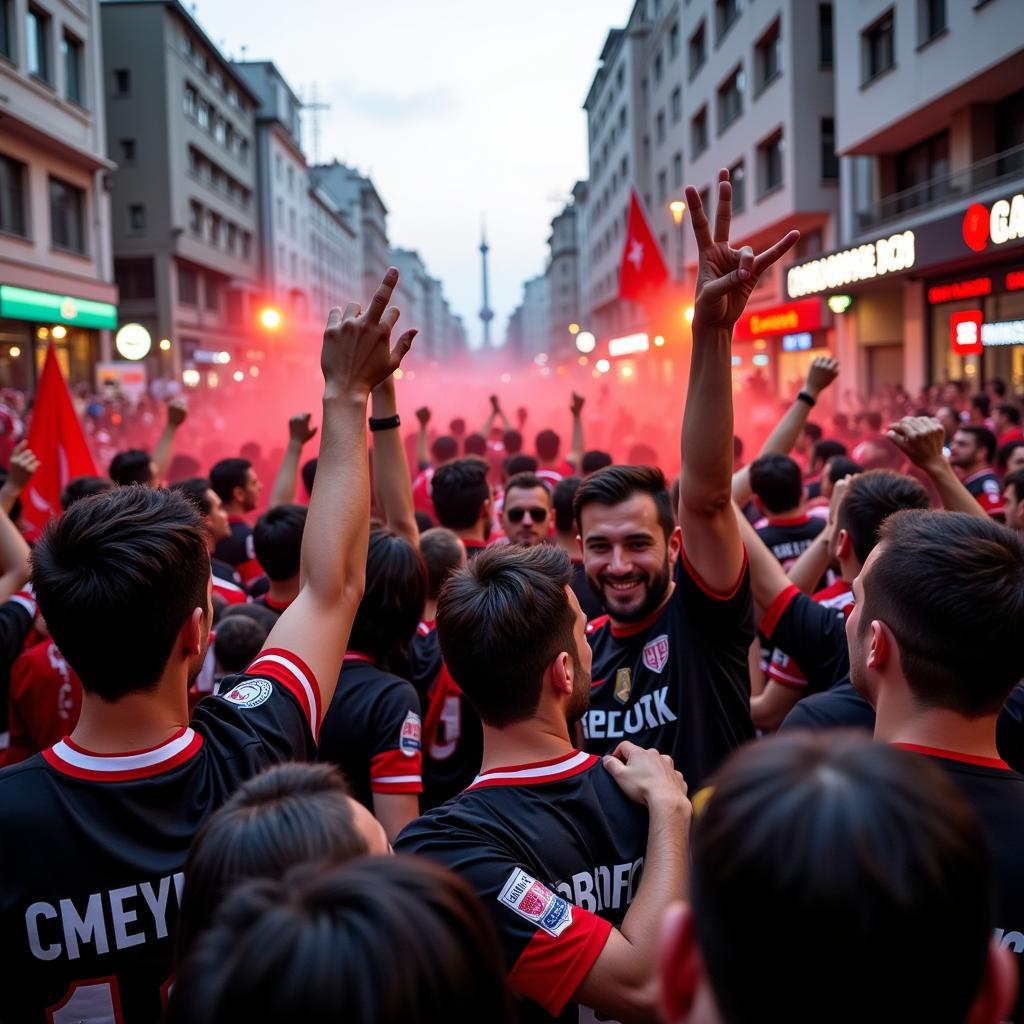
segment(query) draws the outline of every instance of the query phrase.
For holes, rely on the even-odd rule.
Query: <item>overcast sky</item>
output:
[[[320,161],[336,157],[371,175],[389,211],[388,228],[391,244],[418,249],[432,274],[442,280],[453,309],[464,317],[473,345],[480,339],[480,220],[485,213],[491,252],[491,287],[497,340],[502,340],[508,316],[520,300],[522,281],[543,271],[550,220],[567,200],[573,183],[588,173],[583,105],[607,31],[626,21],[630,0],[519,0],[515,3],[461,0],[399,0],[367,4],[302,0],[251,7],[236,0],[198,0],[196,15],[203,28],[232,58],[273,59],[296,92],[307,98],[314,82],[331,109],[321,114]],[[307,122],[304,145],[312,161],[312,141]]]

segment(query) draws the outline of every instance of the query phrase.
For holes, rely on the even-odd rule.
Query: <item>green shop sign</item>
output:
[[[0,285],[0,316],[16,319],[47,323],[59,323],[81,327],[114,329],[117,325],[117,308],[112,304],[4,285]]]

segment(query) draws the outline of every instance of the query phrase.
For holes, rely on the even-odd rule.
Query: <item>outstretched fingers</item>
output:
[[[689,213],[689,219],[692,225],[698,248],[702,250],[709,248],[714,244],[710,228],[710,224],[698,192],[693,186],[687,186],[685,192],[687,200]]]
[[[394,348],[391,352],[392,372],[398,369],[411,348],[413,340],[418,333],[418,329],[410,329],[403,333],[396,343]]]
[[[702,296],[712,300],[717,300],[738,288],[744,286],[750,286],[753,279],[753,269],[754,258],[752,249],[747,245],[739,250],[739,265],[731,272],[719,278],[707,282],[703,287]]]
[[[728,243],[729,239],[732,209],[732,187],[728,177],[728,171],[723,169],[720,176],[715,223],[713,241],[723,243]]]
[[[800,231],[792,230],[768,249],[758,255],[753,261],[753,270],[755,274],[759,275],[783,256],[796,242],[800,237]]]
[[[365,321],[369,323],[375,323],[379,322],[390,302],[395,287],[399,278],[399,271],[393,267],[389,267],[385,274],[381,284],[376,291],[364,316]]]

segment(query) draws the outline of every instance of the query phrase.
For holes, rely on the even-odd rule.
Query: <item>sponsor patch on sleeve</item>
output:
[[[559,896],[521,869],[516,869],[511,874],[498,897],[499,902],[507,906],[521,917],[535,924],[552,937],[559,937],[572,923],[572,906],[563,898]]]
[[[273,685],[270,680],[263,678],[250,678],[238,682],[228,690],[219,694],[223,699],[235,704],[244,709],[250,709],[258,707],[265,703],[273,693]]]
[[[399,748],[406,757],[413,757],[421,752],[421,718],[416,712],[409,711],[402,725],[400,735]]]

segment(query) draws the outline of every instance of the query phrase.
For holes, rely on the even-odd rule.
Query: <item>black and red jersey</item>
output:
[[[785,519],[779,518],[764,525],[759,525],[756,529],[757,534],[787,572],[826,527],[826,521],[819,517],[805,514]]]
[[[434,622],[422,622],[414,636],[411,651],[412,683],[420,695],[423,708],[423,794],[421,805],[425,810],[438,805],[461,792],[473,781],[480,769],[483,745],[481,724],[477,714],[444,665]]]
[[[231,566],[213,557],[211,561],[212,583],[213,593],[223,599],[228,605],[246,603],[248,600],[248,596],[243,586],[240,574]]]
[[[262,574],[263,570],[255,556],[252,528],[244,518],[233,514],[229,516],[230,535],[218,542],[214,550],[214,558],[226,563],[237,571],[242,581],[243,585],[247,585]]]
[[[463,538],[463,544],[466,551],[467,560],[470,560],[489,546],[489,542],[470,538],[469,539]]]
[[[37,612],[37,606],[31,587],[27,588],[0,605],[0,756],[6,749],[9,741],[8,724],[8,713],[10,686],[10,674],[12,667],[26,646]]]
[[[272,612],[278,617],[289,607],[292,601],[278,601],[270,597],[268,592],[252,599],[252,603],[265,608]]]
[[[419,699],[411,683],[379,668],[365,655],[351,651],[345,658],[333,700],[324,717],[319,740],[318,759],[338,765],[348,780],[353,796],[372,811],[374,794],[418,794],[422,792],[422,724]]]
[[[160,1019],[171,979],[174,932],[183,884],[182,873],[190,843],[201,825],[241,783],[275,762],[313,758],[321,696],[311,671],[298,657],[280,649],[261,652],[246,673],[227,678],[220,695],[201,700],[189,725],[155,748],[105,755],[84,750],[69,738],[0,772],[0,954],[7,979],[1,1017],[17,1022],[155,1022]]]
[[[638,888],[645,854],[648,823],[647,808],[629,801],[594,754],[573,750],[554,760],[485,771],[460,795],[409,824],[397,839],[397,850],[428,856],[465,878],[480,897],[497,927],[504,953],[510,988],[522,997],[521,1022],[580,1019],[573,997],[599,956],[613,927],[620,927]]]
[[[806,676],[795,659],[777,647],[773,649],[767,675],[769,679],[797,689],[806,690],[808,685]],[[843,616],[844,621],[851,614],[854,604],[852,589],[848,582],[840,579],[814,594],[812,600],[823,607],[835,610]]]
[[[967,477],[963,481],[965,487],[990,516],[1002,520],[1005,516],[1005,504],[1003,496],[1003,490],[998,477],[991,469],[983,469]]]
[[[591,704],[582,721],[588,750],[600,754],[611,753],[623,739],[671,755],[692,791],[696,791],[731,751],[755,735],[750,714],[749,648],[754,637],[753,611],[747,565],[730,593],[720,596],[705,586],[681,554],[674,576],[675,587],[667,603],[648,620],[626,627],[616,627],[607,616],[589,623],[586,631],[593,651]]]

